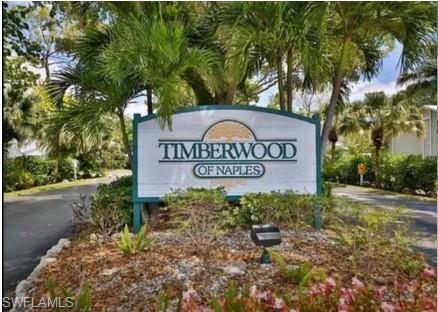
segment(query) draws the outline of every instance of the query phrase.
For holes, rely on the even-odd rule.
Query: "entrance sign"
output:
[[[133,128],[133,200],[135,204],[160,202],[161,198],[175,189],[185,189],[189,187],[210,187],[225,186],[229,200],[233,200],[246,193],[253,192],[265,192],[290,190],[298,193],[317,194],[321,193],[320,176],[319,119],[253,106],[213,105],[184,109],[177,112],[172,116],[172,129],[161,129],[155,115],[147,116],[134,115]]]

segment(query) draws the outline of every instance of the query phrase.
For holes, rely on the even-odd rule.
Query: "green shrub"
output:
[[[16,172],[12,173],[12,180],[14,181],[14,185],[13,189],[16,190],[20,190],[29,188],[33,186],[34,186],[34,181],[31,173],[23,169],[18,169]]]
[[[436,192],[436,183],[437,161],[436,157],[427,157],[423,159],[420,155],[399,156],[387,155],[383,159],[380,171],[380,177],[378,182],[378,186],[384,189],[400,192],[415,193],[422,193],[431,196],[435,196]]]
[[[222,212],[227,206],[225,189],[220,187],[214,189],[198,188],[189,188],[185,191],[177,190],[166,196],[164,199],[173,218],[174,222],[184,236],[188,238],[191,246],[203,253],[212,245],[217,236],[221,234],[222,223]]]
[[[102,234],[110,234],[115,232],[124,224],[132,225],[132,209],[133,205],[132,198],[132,176],[124,176],[108,184],[101,184],[94,195],[92,196],[90,208],[90,218],[93,224],[98,227]]]
[[[351,184],[359,184],[360,181],[358,172],[357,171],[357,165],[360,163],[364,163],[366,166],[366,173],[364,176],[364,181],[371,183],[374,183],[375,179],[374,165],[374,161],[371,156],[365,155],[363,156],[345,156],[335,160],[336,161],[327,160],[324,162],[323,171],[323,180],[333,182]]]
[[[98,160],[94,154],[82,154],[77,157],[78,162],[79,160],[78,177],[85,178],[94,178],[103,176],[103,170],[99,160]]]
[[[303,195],[290,192],[273,192],[271,193],[252,193],[246,194],[240,198],[239,205],[235,206],[226,212],[226,218],[228,225],[235,226],[250,227],[251,225],[263,223],[274,223],[280,225],[288,226],[311,225],[313,221],[315,205],[320,205],[322,212],[322,218],[325,219],[325,213],[330,210],[332,204],[329,198],[318,197],[310,195]]]
[[[69,180],[73,180],[74,178],[74,160],[71,158],[65,158],[60,161],[60,162],[58,174],[58,180],[61,181],[65,179]],[[81,178],[80,177],[77,171],[77,178]]]
[[[57,168],[57,164],[55,160],[51,160],[44,157],[36,156],[23,156],[23,168],[29,172],[34,176],[38,176],[45,175],[49,177],[48,180],[51,182],[56,173]]]
[[[364,176],[364,182],[380,188],[399,192],[416,193],[425,194],[431,196],[435,196],[436,192],[436,183],[437,159],[434,155],[423,159],[420,155],[401,156],[397,155],[384,155],[381,160],[379,172],[379,181],[376,181],[375,174],[374,159],[370,156],[345,156],[338,159],[334,162],[328,160],[324,163],[323,172],[323,179],[327,181],[357,185],[359,184],[359,176],[357,172],[357,165],[360,163],[365,163],[367,170]]]
[[[4,166],[5,170],[4,179],[4,191],[11,191],[29,188],[35,185],[43,185],[55,182],[56,180],[55,174],[56,172],[56,161],[50,160],[43,157],[35,156],[22,156],[16,158],[4,160]]]

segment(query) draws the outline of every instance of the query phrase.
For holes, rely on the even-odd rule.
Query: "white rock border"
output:
[[[22,300],[29,295],[29,291],[33,285],[33,284],[38,278],[43,268],[48,264],[56,261],[59,254],[63,248],[68,248],[72,242],[70,240],[65,238],[61,238],[55,245],[51,247],[43,257],[42,256],[38,265],[37,265],[26,279],[21,281],[17,286],[15,292],[15,297],[17,301],[21,299]],[[23,308],[15,307],[10,312],[16,312],[23,311]]]

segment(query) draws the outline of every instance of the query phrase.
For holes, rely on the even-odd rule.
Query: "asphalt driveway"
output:
[[[19,281],[26,278],[38,263],[41,256],[45,255],[48,249],[56,243],[61,238],[70,236],[72,228],[72,210],[71,205],[72,201],[79,198],[79,194],[84,194],[89,195],[95,191],[99,183],[106,183],[120,174],[116,174],[108,178],[93,182],[88,184],[43,192],[33,195],[10,198],[4,200],[3,213],[3,296],[13,296],[15,288]]]
[[[415,246],[425,255],[429,262],[436,264],[437,262],[437,212],[437,205],[436,201],[427,199],[423,200],[408,196],[387,193],[366,188],[348,186],[346,187],[336,187],[332,190],[336,196],[345,196],[351,199],[387,208],[402,207],[406,209],[409,216],[412,218],[414,229],[421,238]]]

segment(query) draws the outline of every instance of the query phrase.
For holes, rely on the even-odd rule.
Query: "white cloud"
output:
[[[404,89],[404,87],[400,87],[396,85],[396,81],[395,80],[384,83],[377,80],[378,79],[374,79],[370,81],[361,81],[351,86],[351,93],[349,97],[350,101],[363,100],[365,93],[382,91],[386,93],[387,95],[391,95],[395,93]]]

